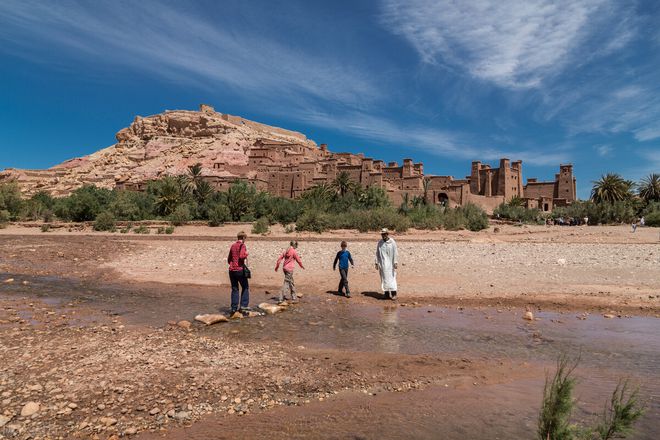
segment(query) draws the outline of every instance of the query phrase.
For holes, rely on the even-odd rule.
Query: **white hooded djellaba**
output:
[[[391,237],[386,241],[382,239],[378,242],[375,262],[378,264],[381,281],[381,287],[384,292],[397,291],[396,270],[394,266],[398,262],[397,246],[395,241]]]

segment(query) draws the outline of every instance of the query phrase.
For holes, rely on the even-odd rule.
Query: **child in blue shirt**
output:
[[[348,279],[348,275],[349,261],[352,267],[354,267],[354,263],[352,257],[350,253],[347,249],[347,242],[342,240],[341,245],[341,249],[336,255],[333,265],[333,270],[336,270],[337,263],[339,262],[340,280],[338,290],[338,295],[344,296],[342,291],[345,287],[345,295],[348,299],[351,297],[349,288]]]

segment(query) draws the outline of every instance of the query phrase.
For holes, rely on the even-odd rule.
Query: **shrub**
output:
[[[290,225],[286,225],[284,230],[286,234],[290,234],[296,231],[295,225],[291,224]]]
[[[114,193],[114,199],[110,205],[110,209],[118,220],[136,221],[149,219],[152,215],[154,209],[155,199],[154,195],[146,192],[142,192],[123,190],[116,190]]]
[[[408,212],[408,217],[413,226],[418,229],[436,230],[441,228],[443,224],[443,213],[434,206],[430,205],[425,205],[414,208]]]
[[[254,234],[267,234],[269,231],[269,226],[270,226],[267,218],[263,217],[262,217],[254,223],[251,232]]]
[[[301,231],[308,231],[320,233],[326,231],[330,226],[331,220],[328,214],[315,210],[311,210],[306,212],[305,212],[300,216],[296,222],[296,230]]]
[[[23,203],[18,185],[13,182],[9,183],[4,183],[0,184],[0,211],[6,211],[8,214],[9,220],[17,220],[20,215]]]
[[[487,215],[483,209],[476,205],[471,203],[469,203],[461,208],[463,215],[465,219],[465,225],[468,230],[473,231],[479,231],[488,228],[489,224]]]
[[[95,220],[100,213],[108,209],[113,197],[112,192],[106,189],[96,187],[92,185],[86,185],[77,189],[68,197],[56,202],[56,215],[61,218],[78,222]]]
[[[528,209],[523,206],[515,204],[508,204],[504,203],[496,207],[493,214],[501,218],[524,223],[538,223],[541,217],[541,211],[537,209]],[[514,203],[518,203],[517,199]]]
[[[302,204],[293,200],[282,198],[276,198],[271,201],[271,204],[269,218],[273,221],[285,225],[295,222],[301,214],[302,208]]]
[[[356,229],[361,232],[376,231],[385,228],[391,229],[400,232],[405,232],[410,226],[410,220],[405,216],[398,213],[394,208],[379,208],[371,210],[358,210],[337,216],[338,220],[335,225],[336,228],[345,228]]]
[[[49,232],[51,228],[51,225],[46,223],[47,224],[42,224],[40,228],[42,233]]]
[[[97,231],[114,231],[116,227],[114,215],[110,211],[105,211],[97,215],[93,227],[93,229]]]
[[[557,369],[552,379],[546,377],[541,408],[539,415],[537,429],[537,439],[542,440],[582,440],[590,439],[608,440],[616,438],[624,438],[632,432],[634,423],[644,414],[644,406],[639,399],[639,388],[629,391],[627,381],[620,381],[616,387],[602,415],[602,420],[593,427],[579,425],[571,423],[571,417],[576,404],[573,398],[573,392],[576,382],[573,373],[579,362],[579,358],[571,363],[566,355],[561,355],[557,362]]]
[[[147,226],[143,225],[139,225],[138,227],[133,229],[133,232],[137,234],[148,234],[150,233],[150,229]]]
[[[175,210],[170,214],[169,219],[174,226],[180,226],[188,222],[192,219],[191,211],[187,204],[177,206]]]
[[[208,212],[209,220],[209,226],[216,227],[222,224],[230,219],[230,214],[229,209],[225,204],[216,203],[210,208]]]
[[[466,220],[463,214],[460,210],[456,208],[447,209],[442,217],[442,224],[445,229],[453,231],[459,230],[464,228]]]
[[[0,228],[5,228],[10,220],[10,215],[9,211],[5,210],[0,210]]]
[[[157,232],[157,234],[165,234],[169,235],[173,233],[175,229],[175,227],[171,225],[170,226],[164,227],[158,227]]]
[[[644,218],[646,227],[647,226],[656,227],[660,227],[660,211],[655,211],[650,213]]]
[[[123,234],[130,232],[132,228],[132,224],[130,223],[128,223],[124,228],[120,229],[120,233],[125,233]]]

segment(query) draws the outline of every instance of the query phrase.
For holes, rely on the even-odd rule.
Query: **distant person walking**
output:
[[[398,265],[398,257],[396,241],[389,237],[389,232],[385,227],[381,231],[381,239],[378,243],[376,252],[375,267],[379,272],[381,280],[381,287],[384,293],[385,298],[395,300],[397,295],[397,287],[396,272]]]
[[[277,272],[282,261],[284,261],[282,267],[284,275],[284,282],[279,297],[278,302],[282,304],[285,300],[285,295],[288,293],[291,298],[292,303],[298,303],[293,275],[296,262],[303,270],[304,267],[300,258],[296,250],[298,246],[298,241],[291,241],[288,249],[281,254],[276,263],[275,271]]]
[[[640,217],[639,226],[643,228],[645,225],[645,220],[643,216],[641,218]]]
[[[637,224],[637,219],[634,219],[631,226],[632,226],[632,233],[635,233],[638,225]]]
[[[337,263],[339,263],[340,280],[338,288],[338,295],[343,295],[343,291],[345,288],[345,295],[347,298],[351,298],[348,281],[348,277],[349,261],[352,268],[354,264],[352,257],[350,253],[347,249],[347,241],[342,241],[340,245],[341,246],[341,250],[337,252],[336,256],[333,263],[333,270],[336,270]]]
[[[249,306],[249,284],[248,280],[250,273],[247,264],[248,253],[245,245],[246,233],[241,231],[237,236],[237,240],[230,248],[227,260],[229,267],[229,275],[231,286],[231,318],[239,318],[242,314],[246,314]],[[239,283],[241,288],[240,297],[239,302]]]

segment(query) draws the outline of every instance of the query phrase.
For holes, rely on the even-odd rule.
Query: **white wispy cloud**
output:
[[[370,73],[347,65],[339,60],[328,59],[317,53],[306,52],[304,48],[278,42],[261,36],[259,29],[245,29],[237,33],[220,24],[211,22],[205,17],[182,4],[177,7],[161,2],[144,1],[136,2],[82,2],[70,1],[44,2],[28,0],[3,0],[0,4],[0,43],[8,50],[37,62],[41,59],[49,59],[49,49],[63,51],[73,61],[93,60],[101,65],[123,66],[140,71],[145,71],[158,77],[211,90],[220,87],[229,87],[261,96],[279,95],[281,100],[322,99],[329,102],[356,103],[375,100],[382,93],[373,84]]]
[[[544,78],[565,67],[570,55],[589,34],[592,16],[604,9],[605,0],[585,0],[581,1],[565,0],[485,0],[463,1],[437,0],[385,0],[383,24],[393,32],[404,37],[417,51],[424,62],[445,64],[463,69],[474,77],[493,82],[501,86],[517,88],[527,88],[539,85]],[[625,44],[625,39],[619,39],[617,45]]]
[[[612,153],[613,149],[612,145],[606,144],[602,144],[604,145],[600,145],[594,146],[594,149],[599,156],[602,157],[608,157]]]
[[[499,148],[484,147],[484,140],[468,133],[401,122],[356,111],[339,115],[309,111],[296,116],[302,120],[311,124],[328,128],[335,128],[360,138],[378,142],[384,145],[416,149],[440,157],[467,160],[497,160],[503,157],[507,157],[513,160],[522,160],[526,163],[539,166],[556,165],[561,162],[570,162],[571,154],[567,148],[540,148],[536,147],[521,149]]]

